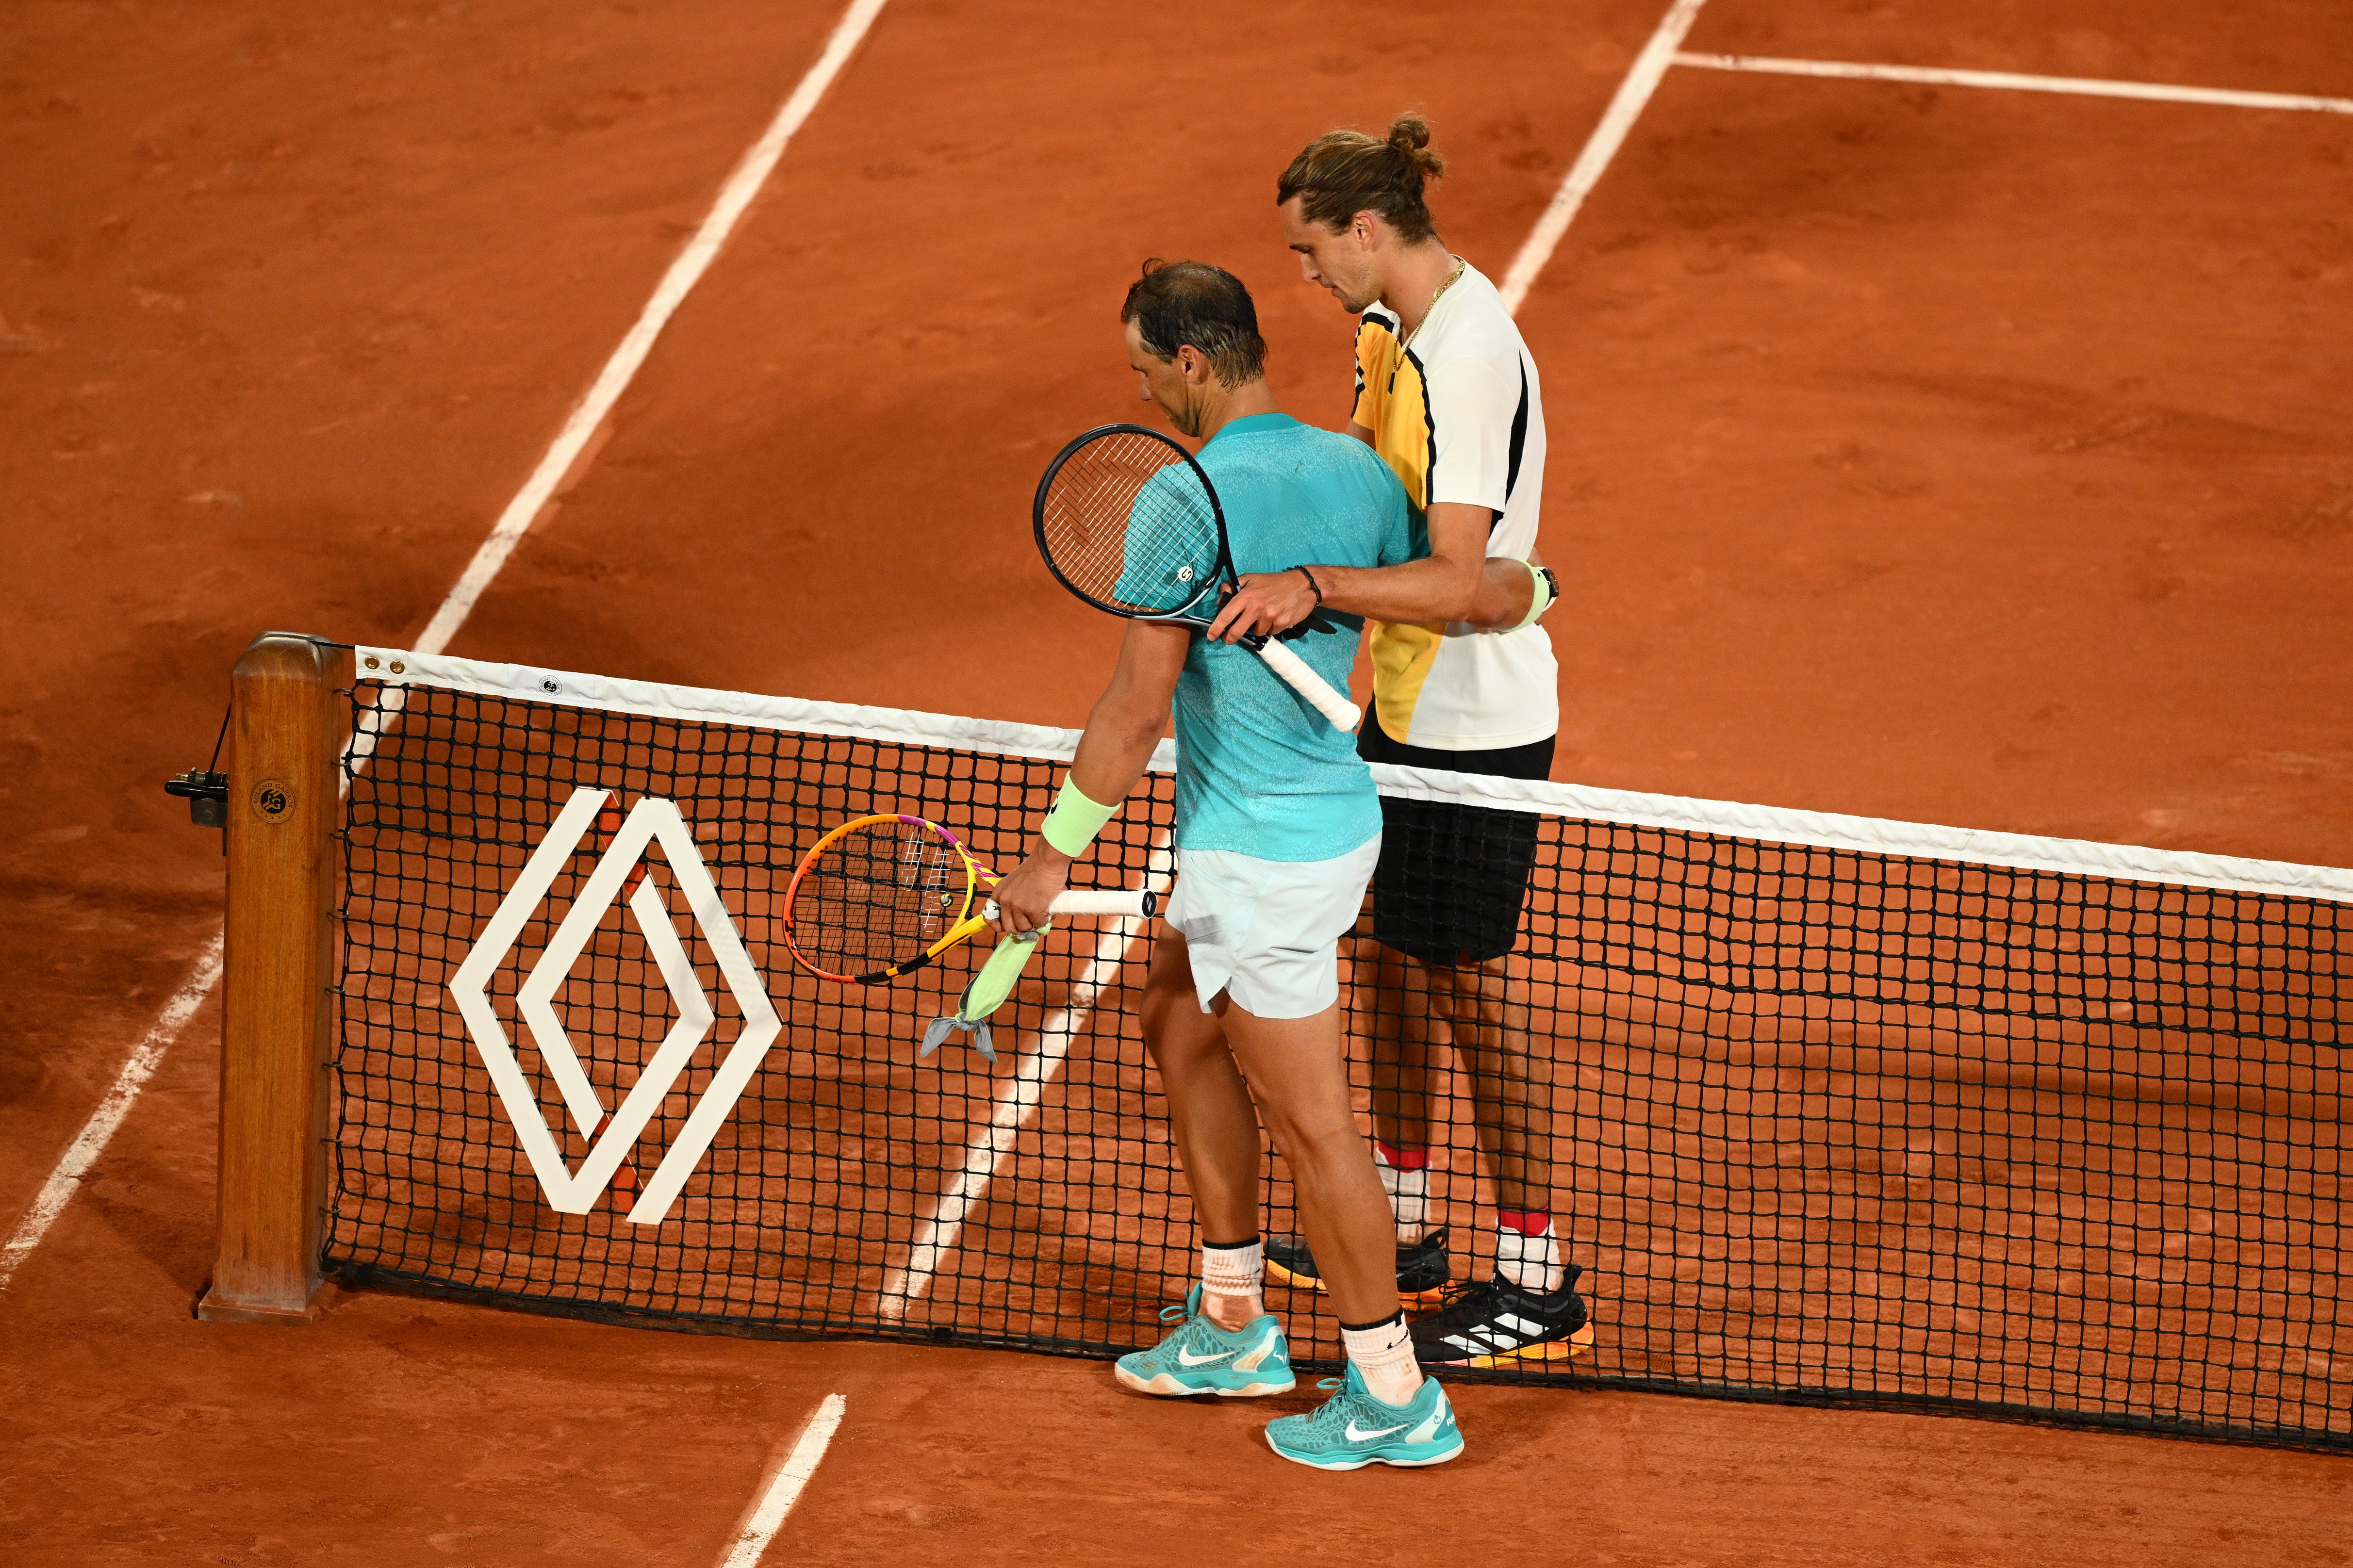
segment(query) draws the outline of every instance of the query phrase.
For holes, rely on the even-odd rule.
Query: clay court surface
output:
[[[1667,73],[1519,311],[1548,397],[1547,557],[1563,567],[1561,780],[2341,867],[2353,861],[2345,710],[2353,528],[2353,115],[1675,68]],[[0,759],[15,846],[1,901],[0,1222],[11,1226],[220,928],[218,847],[157,785],[208,753],[237,650],[266,626],[401,647],[415,639],[840,16],[833,4],[95,6],[33,2],[0,37]],[[301,1331],[192,1321],[210,1263],[218,997],[197,1010],[67,1212],[0,1293],[0,1562],[37,1563],[714,1564],[779,1454],[828,1393],[848,1414],[766,1562],[1586,1562],[1597,1563],[2347,1563],[2353,1468],[2344,1458],[1923,1417],[1526,1388],[1463,1389],[1464,1460],[1427,1473],[1324,1477],[1275,1461],[1257,1436],[1270,1408],[1145,1405],[1093,1363],[969,1351],[684,1337],[363,1292]],[[1454,165],[1434,205],[1450,245],[1500,279],[1660,22],[1663,0],[1370,10],[1215,0],[1162,8],[892,0],[449,651],[617,676],[1068,725],[1081,722],[1119,633],[1052,586],[1027,539],[1028,490],[1067,434],[1134,411],[1113,315],[1144,256],[1218,260],[1257,294],[1284,406],[1322,424],[1345,416],[1350,321],[1295,276],[1270,212],[1274,174],[1318,131],[1422,108]],[[2321,3],[1884,6],[1709,0],[1683,48],[2353,98],[2353,14]]]

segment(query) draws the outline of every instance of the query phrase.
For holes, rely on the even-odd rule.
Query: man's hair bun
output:
[[[1409,112],[1394,118],[1382,139],[1352,130],[1334,130],[1311,143],[1293,162],[1278,182],[1278,206],[1301,196],[1304,216],[1337,233],[1348,226],[1356,213],[1376,213],[1409,244],[1435,238],[1435,228],[1425,200],[1426,183],[1443,174],[1445,159],[1429,146],[1431,129],[1419,115]]]
[[[1445,161],[1442,155],[1430,149],[1430,127],[1419,115],[1409,112],[1398,116],[1389,125],[1387,137],[1388,145],[1408,155],[1425,179],[1434,179],[1443,175]]]

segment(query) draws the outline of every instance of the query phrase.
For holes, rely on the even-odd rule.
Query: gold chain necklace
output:
[[[1430,305],[1425,310],[1422,320],[1406,337],[1400,344],[1400,353],[1406,350],[1427,324],[1438,302],[1462,275],[1467,267],[1467,260],[1457,258],[1455,267],[1433,295]]]

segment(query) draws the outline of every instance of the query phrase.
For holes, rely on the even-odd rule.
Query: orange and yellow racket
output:
[[[976,861],[955,834],[925,819],[907,815],[877,815],[853,819],[822,837],[803,858],[787,888],[782,919],[786,942],[798,963],[818,976],[841,983],[880,984],[917,969],[987,928],[994,909],[982,895],[1000,879]],[[1055,898],[1052,912],[1150,916],[1158,900],[1149,892],[1074,891]]]

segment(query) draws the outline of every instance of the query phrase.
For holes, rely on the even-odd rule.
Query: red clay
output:
[[[2348,232],[2339,215],[2353,122],[2327,117],[1673,72],[1524,312],[1550,395],[1549,554],[1565,563],[1563,776],[1638,787],[2344,864],[2346,616]],[[0,44],[0,558],[15,593],[1,630],[0,763],[19,844],[0,913],[11,978],[0,1045],[0,1216],[15,1216],[216,923],[218,857],[155,784],[208,751],[234,651],[265,625],[396,643],[415,635],[836,17],[833,6],[506,4],[191,10],[20,5]],[[1331,1550],[1419,1562],[1435,1543],[1513,1563],[2344,1563],[2353,1477],[2340,1459],[1947,1421],[1488,1388],[1462,1395],[1472,1458],[1422,1478],[1315,1479],[1255,1446],[1263,1410],[1142,1407],[1097,1366],[1007,1355],[688,1339],[363,1296],[303,1332],[195,1324],[183,1315],[207,1268],[216,1006],[202,1011],[74,1206],[4,1297],[7,1559],[29,1563],[711,1563],[767,1460],[826,1391],[849,1394],[849,1422],[773,1554],[814,1562],[1190,1559],[1208,1517],[1238,1563]],[[1456,164],[1439,215],[1456,248],[1500,274],[1659,15],[1656,0],[1410,15],[1215,0],[1171,12],[895,1],[618,411],[610,442],[485,600],[455,651],[719,686],[1074,723],[1114,634],[1068,604],[1031,562],[1021,520],[1037,466],[1071,429],[1130,408],[1111,320],[1124,277],[1150,253],[1223,260],[1256,289],[1293,411],[1339,417],[1347,322],[1291,275],[1268,213],[1273,173],[1315,131],[1421,106]],[[1965,18],[1715,1],[1689,47],[2127,76],[2291,91],[2353,92],[2344,17],[2326,6],[1975,5]]]

